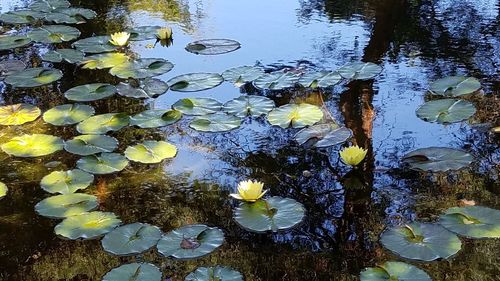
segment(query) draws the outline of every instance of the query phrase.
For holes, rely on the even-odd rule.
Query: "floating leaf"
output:
[[[115,86],[109,84],[99,83],[94,83],[92,84],[88,84],[74,87],[70,89],[64,93],[65,97],[69,100],[85,102],[98,100],[106,98],[114,95],[117,90]]]
[[[343,143],[352,137],[352,131],[345,127],[339,127],[335,124],[327,123],[329,124],[319,124],[308,127],[303,129],[297,133],[294,137],[298,144],[302,145],[308,142],[314,147],[320,148],[334,146]]]
[[[117,50],[117,47],[114,46],[109,43],[109,40],[112,38],[109,36],[94,36],[96,37],[91,37],[79,40],[73,43],[72,46],[78,50],[79,50],[85,53],[98,53],[111,52]]]
[[[223,72],[222,75],[225,80],[233,84],[238,87],[246,83],[252,82],[264,74],[264,69],[260,67],[256,66],[241,66],[239,67],[232,68]]]
[[[301,128],[306,126],[313,125],[318,122],[323,118],[323,113],[319,107],[305,103],[300,104],[289,104],[281,106],[272,110],[268,115],[268,120],[270,124],[282,127],[283,128],[288,128],[290,125],[294,128]]]
[[[339,83],[342,79],[338,72],[332,71],[321,71],[319,72],[310,72],[306,73],[300,78],[298,82],[303,86],[307,88],[319,88],[317,87],[324,88],[331,87]]]
[[[37,11],[29,10],[18,10],[16,11],[10,11],[6,13],[0,14],[0,21],[5,23],[8,24],[31,24],[40,19],[43,18],[43,14]]]
[[[162,27],[158,26],[142,26],[138,27],[135,27],[130,29],[124,30],[129,33],[130,33],[130,41],[140,41],[152,39],[156,39],[156,37],[157,31]]]
[[[203,40],[199,40],[188,44],[185,49],[189,52],[200,55],[215,55],[227,53],[235,51],[241,47],[240,43],[234,40],[226,39],[205,39]]]
[[[224,113],[216,113],[214,114],[204,115],[195,117],[191,122],[189,126],[194,129],[198,131],[207,132],[223,132],[232,130],[238,128],[241,124],[241,118],[231,115]]]
[[[7,194],[8,190],[7,186],[2,182],[0,182],[0,199],[4,198]]]
[[[290,72],[284,72],[278,71],[276,72],[268,73],[264,74],[258,78],[253,82],[255,87],[266,90],[281,90],[287,88],[294,87],[299,80],[300,76],[294,73]]]
[[[113,152],[118,146],[118,141],[114,138],[109,136],[103,135],[79,135],[70,140],[65,142],[64,149],[70,153],[85,156],[105,152]]]
[[[162,235],[161,231],[158,227],[143,223],[132,223],[117,228],[105,235],[101,242],[104,250],[112,254],[120,256],[135,255],[145,252],[155,246]]]
[[[147,79],[139,81],[138,85],[133,85],[130,83],[124,83],[122,82],[117,85],[117,90],[120,95],[127,97],[140,99],[147,98],[155,98],[167,92],[169,87],[167,83],[159,79],[151,78],[152,79]]]
[[[12,74],[12,73],[20,71],[25,69],[26,65],[22,61],[18,60],[3,60],[5,61],[0,61],[0,80],[3,80],[3,76],[7,76]]]
[[[25,46],[31,43],[31,39],[26,36],[22,35],[1,35],[0,38],[0,51],[3,50],[9,50]]]
[[[80,51],[72,49],[57,49],[48,52],[42,56],[42,60],[51,62],[58,63],[65,61],[69,63],[73,63],[76,64],[81,62],[84,58],[84,53]]]
[[[461,242],[458,237],[441,226],[437,224],[421,223],[415,222],[408,225],[390,228],[384,231],[381,236],[380,241],[384,247],[397,254],[405,258],[426,261],[432,261],[438,259],[446,259],[457,253],[461,248]]]
[[[403,158],[403,162],[409,165],[410,168],[425,171],[431,171],[436,172],[454,170],[458,170],[471,164],[474,159],[471,155],[464,151],[452,148],[438,147],[430,147],[416,150],[407,154]]]
[[[388,281],[392,280],[411,281],[433,281],[426,272],[412,265],[406,263],[400,262],[391,262],[389,261],[375,267],[369,268],[365,268],[361,273],[361,281]]]
[[[173,110],[146,110],[134,116],[130,117],[130,126],[137,126],[141,128],[154,128],[167,126],[175,123],[181,119],[182,115],[181,111]]]
[[[52,83],[60,79],[63,75],[61,71],[56,69],[46,68],[29,68],[31,69],[24,70],[17,72],[13,73],[5,78],[5,82],[15,87],[26,88],[36,87]]]
[[[201,257],[211,253],[220,246],[221,246],[224,241],[224,234],[220,229],[213,227],[209,227],[205,225],[197,224],[199,225],[187,225],[174,230],[164,235],[160,240],[157,245],[158,252],[165,257],[172,257],[178,259],[191,259]]]
[[[442,215],[440,217],[439,223],[447,229],[458,234],[459,235],[471,238],[500,238],[500,211],[498,210],[480,206],[468,206],[464,207],[454,207],[450,208]]]
[[[372,79],[380,74],[382,70],[382,67],[376,64],[368,62],[369,63],[359,62],[353,62],[355,63],[350,63],[343,66],[337,70],[341,77],[348,79],[355,80],[367,80]]]
[[[35,28],[28,32],[27,35],[30,39],[36,42],[49,44],[52,43],[60,43],[70,41],[78,38],[81,34],[79,30],[73,27],[62,25],[45,25],[40,27]]]
[[[1,149],[7,154],[19,157],[36,157],[48,155],[53,153],[62,149],[64,144],[63,140],[55,136],[43,134],[36,134],[28,135],[27,134],[13,138],[9,141],[1,145]]]
[[[243,202],[235,209],[233,217],[238,224],[244,228],[254,232],[278,231],[290,228],[300,223],[303,219],[305,215],[305,210],[303,205],[292,199],[275,196],[268,198],[259,200],[253,203]]]
[[[77,161],[77,167],[82,170],[94,174],[109,174],[121,171],[128,165],[129,161],[123,155],[116,153],[102,153],[99,155],[91,155],[83,157]]]
[[[92,116],[96,112],[92,106],[79,104],[63,104],[50,109],[44,113],[43,117],[44,121],[50,124],[57,126],[63,126],[75,124],[80,122]]]
[[[131,263],[129,264],[125,264],[111,270],[103,277],[102,281],[121,281],[125,280],[142,281],[162,281],[162,274],[159,269],[155,266],[149,263]]]
[[[199,267],[194,271],[189,274],[183,281],[207,281],[211,280],[230,281],[244,281],[243,277],[240,272],[234,270],[228,267],[218,266],[212,267]]]
[[[184,98],[186,99],[181,99],[172,105],[173,108],[187,115],[202,115],[211,114],[220,111],[222,107],[221,103],[213,99],[209,98]]]
[[[49,197],[41,201],[35,205],[35,210],[39,215],[51,218],[64,218],[84,214],[97,208],[98,204],[97,198],[96,196],[80,193],[74,193],[70,194],[60,195]]]
[[[95,212],[84,213],[80,215],[71,216],[66,218],[62,222],[55,226],[55,234],[71,240],[82,239],[92,239],[97,238],[109,232],[121,224],[121,220],[114,214],[110,212],[105,212],[93,211]]]
[[[216,73],[191,73],[174,77],[167,82],[171,90],[175,91],[186,92],[192,92],[205,90],[213,88],[219,85],[223,82],[223,77]]]
[[[45,21],[51,21],[56,23],[77,24],[85,23],[87,20],[95,18],[98,15],[93,10],[82,8],[66,8],[62,9],[57,9],[52,12],[45,15]]]
[[[476,110],[475,106],[471,103],[467,101],[462,100],[450,99],[442,99],[440,100],[435,100],[427,102],[417,109],[416,113],[419,118],[425,121],[431,122],[446,123],[451,123],[463,121],[468,119],[475,114]]]
[[[17,104],[0,106],[0,125],[19,125],[36,120],[41,114],[41,110],[37,107],[33,105],[22,103]]]
[[[124,154],[129,160],[142,163],[150,164],[154,163],[158,163],[167,158],[172,158],[176,155],[177,151],[176,147],[173,145],[164,141],[144,141],[143,143],[132,146],[127,147]]]
[[[129,117],[124,113],[109,113],[107,114],[96,115],[86,119],[77,125],[77,131],[83,134],[94,134],[98,135],[100,134],[104,134],[110,131],[117,131],[129,124]]]
[[[34,0],[29,6],[29,8],[35,11],[46,12],[51,12],[57,9],[64,8],[68,8],[72,5],[66,0]]]
[[[452,97],[456,97],[469,94],[474,92],[480,89],[481,85],[479,81],[475,78],[471,77],[457,76],[452,76],[444,78],[434,81],[430,86],[430,90],[432,94]]]
[[[242,118],[247,117],[245,116],[257,117],[268,114],[275,106],[274,102],[270,99],[266,97],[251,95],[246,96],[241,96],[232,100],[228,102],[224,105],[223,111],[229,114]]]
[[[40,184],[42,189],[50,193],[70,194],[74,193],[78,190],[86,188],[92,184],[94,180],[94,176],[93,175],[77,169],[72,170],[64,171],[55,171],[43,177]]]
[[[169,72],[173,68],[173,64],[166,60],[162,59],[145,58],[127,62],[116,66],[112,68],[109,73],[120,78],[126,79],[131,78],[138,79],[142,79],[157,76]]]
[[[82,62],[82,69],[102,69],[111,68],[128,62],[130,58],[126,54],[117,52],[109,52],[111,53],[98,54],[86,57],[84,59]]]

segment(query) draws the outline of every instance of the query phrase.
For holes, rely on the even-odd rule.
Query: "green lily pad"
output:
[[[113,213],[109,212],[105,212],[93,211],[95,212],[84,213],[80,215],[71,216],[66,218],[62,222],[55,226],[55,234],[71,240],[82,239],[95,239],[111,231],[121,224],[121,220]]]
[[[430,90],[432,94],[452,97],[456,97],[469,94],[475,92],[481,88],[481,85],[478,79],[472,77],[456,76],[452,76],[444,78],[434,81],[430,86]]]
[[[36,157],[48,155],[53,153],[62,149],[64,144],[63,140],[58,137],[50,135],[42,134],[36,134],[28,135],[27,134],[13,138],[9,141],[1,145],[1,149],[7,154],[19,157]]]
[[[22,35],[1,35],[0,38],[0,50],[9,50],[25,46],[31,43],[31,39],[26,36]]]
[[[127,62],[116,66],[110,69],[110,74],[118,77],[124,79],[132,78],[137,79],[141,79],[148,78],[160,75],[169,72],[174,66],[172,63],[166,60],[162,59],[145,58]]]
[[[184,260],[201,257],[209,254],[222,245],[224,241],[224,233],[220,229],[213,227],[209,227],[205,225],[198,224],[196,225],[187,225],[174,230],[164,235],[159,241],[157,245],[158,252],[165,257],[171,257]]]
[[[169,158],[173,158],[177,153],[177,148],[173,145],[164,141],[144,141],[143,143],[132,146],[127,147],[124,153],[127,158],[132,161],[149,164],[158,163],[165,159]]]
[[[216,100],[209,98],[185,98],[179,100],[171,106],[175,109],[187,115],[205,115],[214,113],[220,111],[222,107],[222,104]]]
[[[189,274],[183,281],[208,281],[212,280],[229,281],[244,281],[243,277],[241,273],[232,269],[228,267],[220,266],[216,266],[212,267],[199,267],[194,271]]]
[[[0,199],[4,198],[7,194],[8,190],[8,187],[2,182],[0,182]]]
[[[13,73],[5,78],[5,82],[15,87],[24,88],[29,88],[36,87],[52,83],[60,79],[63,75],[61,71],[56,69],[46,68],[32,68]]]
[[[105,235],[101,242],[102,246],[105,251],[115,255],[122,256],[135,255],[143,253],[155,246],[162,235],[161,231],[158,227],[143,223],[132,223],[117,228]]]
[[[355,63],[350,63],[343,66],[337,70],[341,77],[352,80],[367,80],[372,79],[380,74],[382,70],[382,67],[376,64],[368,62],[369,63],[359,62],[353,62]]]
[[[284,105],[274,109],[269,113],[267,117],[270,124],[284,128],[288,128],[290,125],[294,128],[301,128],[307,126],[313,125],[318,122],[323,118],[323,113],[321,109],[317,106],[305,103],[300,104],[290,104]]]
[[[77,125],[77,131],[83,134],[93,134],[97,135],[104,134],[111,131],[117,131],[129,124],[129,116],[124,113],[107,113],[93,116],[86,119]]]
[[[167,92],[169,87],[167,83],[161,80],[153,78],[141,80],[137,83],[124,83],[122,82],[117,85],[117,90],[120,95],[127,97],[140,99],[151,98],[155,98]]]
[[[264,74],[264,70],[262,67],[254,66],[241,66],[233,68],[227,70],[222,73],[224,80],[234,84],[235,86],[239,87],[246,83],[252,82]]]
[[[268,114],[275,106],[275,102],[270,99],[262,96],[249,95],[247,96],[241,96],[232,100],[228,102],[224,105],[223,111],[229,114],[242,118],[247,117],[245,116],[257,117]]]
[[[215,55],[227,53],[235,51],[241,47],[240,43],[234,40],[226,39],[205,39],[203,40],[199,40],[190,43],[184,48],[189,52],[200,55]]]
[[[96,112],[92,106],[80,104],[63,104],[50,109],[43,114],[44,121],[50,124],[57,126],[61,126],[72,125],[80,122],[92,116]]]
[[[89,155],[83,157],[77,161],[77,168],[90,173],[95,174],[109,174],[121,171],[127,166],[129,162],[126,157],[120,154],[116,153],[102,153],[99,155]]]
[[[123,53],[115,52],[108,53],[98,54],[86,57],[84,59],[82,62],[82,69],[102,69],[111,68],[125,63],[129,61],[130,57]]]
[[[446,259],[456,254],[461,248],[462,243],[456,235],[437,224],[423,223],[414,222],[404,226],[390,228],[384,231],[381,236],[380,241],[385,248],[405,258],[424,261],[432,261],[438,259]]]
[[[7,24],[31,24],[40,19],[43,18],[43,14],[37,11],[29,10],[19,10],[15,11],[11,11],[1,14],[0,15],[0,21]]]
[[[130,33],[130,37],[129,40],[132,41],[140,41],[152,39],[156,39],[156,35],[158,31],[161,27],[159,26],[139,26],[141,27],[136,27],[125,30],[126,32]]]
[[[466,152],[461,150],[451,148],[439,147],[431,147],[427,148],[418,149],[407,154],[403,158],[403,162],[409,165],[411,169],[438,172],[461,169],[471,164],[474,160],[473,156]]]
[[[130,126],[137,126],[141,128],[154,128],[167,126],[175,123],[181,119],[182,115],[181,111],[173,110],[146,110],[134,116],[130,117]]]
[[[70,140],[66,141],[64,145],[64,149],[69,152],[73,154],[85,156],[105,152],[113,152],[118,146],[118,141],[114,138],[109,136],[103,135],[79,135]]]
[[[77,86],[70,89],[64,93],[65,97],[69,100],[84,102],[93,101],[103,99],[114,95],[117,91],[116,87],[112,85],[103,83],[92,83],[94,84],[89,84]]]
[[[451,123],[463,121],[468,119],[474,115],[476,111],[475,105],[465,100],[447,99],[442,99],[440,100],[435,100],[427,102],[417,109],[416,113],[419,118],[425,121],[431,122],[446,123]]]
[[[81,215],[96,209],[98,205],[97,197],[95,196],[82,193],[75,193],[71,194],[58,195],[46,198],[35,205],[35,210],[39,215],[51,218],[64,218],[73,216],[77,215]]]
[[[56,63],[60,63],[64,61],[69,63],[76,64],[80,63],[84,58],[84,53],[80,51],[72,49],[57,49],[48,52],[42,56],[42,60],[51,62]]]
[[[269,73],[264,74],[258,78],[253,82],[254,86],[260,89],[267,90],[282,90],[282,89],[294,87],[299,80],[300,76],[294,73],[290,72],[284,72],[279,71],[275,72]]]
[[[117,48],[108,42],[111,40],[111,36],[95,36],[76,41],[71,45],[76,49],[85,53],[98,53],[111,52],[117,50]]]
[[[329,124],[319,124],[308,127],[303,129],[297,133],[294,137],[298,144],[302,145],[309,142],[313,147],[321,148],[328,147],[336,145],[343,143],[352,137],[352,131],[345,127],[339,127],[335,124],[327,123]]]
[[[62,8],[69,8],[71,5],[69,1],[65,0],[34,0],[29,6],[30,9],[35,11],[46,12],[51,12],[54,10]]]
[[[464,207],[454,207],[450,208],[442,215],[440,217],[439,223],[448,230],[458,234],[459,235],[471,238],[500,238],[500,211],[498,210],[480,206],[468,206]]]
[[[78,190],[86,188],[92,184],[94,180],[94,176],[86,172],[76,169],[72,170],[64,171],[55,171],[43,177],[40,184],[42,189],[50,193],[70,194],[74,193]]]
[[[233,218],[239,225],[248,230],[255,232],[278,231],[288,229],[300,223],[303,219],[305,215],[305,209],[303,205],[292,199],[275,196],[264,199],[258,200],[252,203],[246,202],[241,202],[239,206],[234,211]]]
[[[7,76],[12,74],[12,73],[20,71],[25,69],[26,67],[25,63],[19,60],[14,60],[10,59],[8,60],[0,61],[0,80],[3,80],[3,76]]]
[[[223,132],[232,130],[238,128],[241,124],[241,118],[235,116],[220,112],[221,113],[210,114],[201,116],[197,116],[193,119],[189,125],[192,128],[198,131],[207,132]]]
[[[338,72],[332,71],[321,71],[317,72],[308,72],[301,76],[298,82],[303,86],[307,88],[326,88],[331,87],[339,83],[342,79]]]
[[[73,27],[62,25],[44,25],[44,26],[33,29],[26,34],[32,40],[36,42],[49,44],[52,43],[60,43],[70,41],[78,38],[81,34],[79,30]]]
[[[224,80],[222,76],[216,73],[191,73],[174,77],[167,82],[171,90],[175,91],[186,92],[192,92],[205,90],[213,88],[221,84]]]
[[[41,110],[37,107],[33,105],[22,103],[17,104],[0,106],[0,125],[21,125],[35,120],[41,115]]]
[[[96,12],[90,9],[82,8],[65,8],[61,9],[57,9],[50,13],[46,14],[44,17],[46,21],[54,22],[60,24],[60,23],[73,24],[80,24],[85,23],[89,20],[94,18],[98,15]]]
[[[361,273],[361,281],[389,281],[393,280],[408,281],[432,281],[431,277],[424,271],[412,265],[406,263],[400,262],[393,262],[389,261],[375,267],[365,268]]]
[[[155,266],[149,263],[131,263],[129,264],[125,264],[113,269],[104,275],[102,281],[121,281],[125,280],[134,281],[162,281],[162,274],[160,270]]]

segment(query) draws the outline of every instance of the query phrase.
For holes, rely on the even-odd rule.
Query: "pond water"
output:
[[[500,56],[499,2],[494,0],[439,1],[381,0],[377,1],[265,0],[243,1],[215,0],[106,0],[94,1],[71,1],[74,6],[94,9],[99,17],[77,27],[82,33],[81,38],[112,33],[139,26],[170,26],[173,30],[173,45],[164,48],[152,40],[131,42],[130,51],[143,58],[165,58],[175,65],[171,72],[156,77],[164,81],[181,74],[196,72],[221,72],[232,67],[258,64],[270,70],[287,68],[301,71],[334,70],[347,63],[358,61],[378,63],[384,70],[372,80],[341,83],[329,90],[288,90],[266,93],[278,106],[300,100],[319,105],[323,102],[338,123],[351,129],[354,135],[351,141],[369,150],[362,166],[355,170],[343,165],[339,158],[340,145],[324,149],[305,148],[294,141],[293,136],[298,130],[270,126],[265,118],[246,119],[240,128],[226,133],[202,133],[189,128],[189,117],[173,125],[156,129],[125,128],[110,134],[119,140],[119,151],[144,140],[166,140],[179,148],[176,157],[155,165],[131,164],[121,173],[101,176],[85,192],[99,196],[99,210],[113,212],[125,223],[142,222],[156,225],[166,232],[186,224],[200,223],[223,228],[226,240],[222,247],[204,258],[186,261],[163,258],[153,251],[137,257],[115,257],[103,251],[99,240],[69,241],[55,237],[54,226],[59,222],[36,215],[34,205],[49,195],[40,188],[40,180],[52,171],[73,169],[79,157],[65,152],[38,158],[14,158],[1,151],[0,178],[9,188],[9,195],[0,201],[0,280],[100,280],[105,273],[124,262],[148,261],[160,267],[166,280],[181,280],[198,266],[221,264],[237,269],[249,280],[358,280],[361,269],[389,260],[402,260],[380,246],[378,239],[384,227],[414,221],[434,221],[447,208],[458,205],[461,199],[473,200],[479,205],[500,209],[499,160],[499,137],[488,130],[493,126],[499,126]],[[235,190],[238,182],[249,178],[263,181],[270,195],[293,198],[304,205],[307,216],[297,228],[272,234],[256,234],[243,230],[232,220],[232,210],[237,204],[227,195]],[[469,121],[446,125],[425,122],[416,116],[415,110],[426,101],[433,99],[427,92],[430,82],[451,75],[473,76],[481,81],[483,92],[466,99],[476,104],[477,112]],[[500,240],[463,240],[462,250],[451,259],[426,263],[413,263],[428,272],[434,280],[497,280],[500,273]],[[74,86],[98,82],[117,84],[120,80],[104,70],[90,71],[71,64],[54,64],[65,76],[52,86],[15,90],[0,82],[1,104],[32,103],[44,111],[67,102],[62,94]],[[167,109],[179,99],[189,97],[210,97],[224,103],[245,93],[263,94],[250,86],[239,89],[229,82],[209,90],[189,93],[169,91],[158,98],[141,101],[116,96],[91,103],[97,113],[124,112],[132,115],[148,109]],[[457,172],[427,173],[403,169],[400,160],[407,152],[432,145],[465,149],[477,158],[469,168]],[[0,143],[25,133],[46,133],[69,139],[78,133],[72,127],[53,127],[39,118],[36,122],[0,128]],[[190,42],[208,38],[228,38],[241,42],[241,48],[228,54],[206,56],[189,53],[183,48]],[[0,60],[18,58],[30,66],[50,65],[39,58],[54,46],[35,43],[30,47],[0,52]],[[2,13],[28,6],[31,1],[1,0],[0,7]],[[0,26],[0,33],[13,33],[7,26]]]

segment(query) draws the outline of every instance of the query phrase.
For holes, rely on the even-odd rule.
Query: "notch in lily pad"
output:
[[[427,102],[417,109],[416,113],[419,118],[425,121],[430,122],[435,122],[443,124],[449,123],[453,123],[463,121],[468,119],[476,113],[476,109],[474,104],[464,100],[448,99],[442,99],[440,100],[435,100]]]
[[[224,80],[222,76],[216,73],[191,73],[177,76],[167,81],[167,83],[172,91],[189,92],[201,91],[213,88],[221,84]]]
[[[8,126],[11,125],[21,125],[35,120],[41,115],[41,110],[36,106],[30,104],[20,103],[18,104],[0,106],[0,125]]]
[[[242,118],[249,116],[253,117],[257,117],[268,114],[275,106],[274,101],[266,97],[253,95],[249,95],[247,96],[241,96],[232,100],[227,102],[223,107],[223,111],[229,114],[237,117]]]
[[[68,62],[66,63],[76,64],[80,63],[84,58],[85,54],[83,52],[73,49],[55,49],[57,50],[52,50],[42,55],[42,60],[55,63]]]
[[[238,67],[235,67],[227,70],[222,73],[224,80],[234,84],[235,86],[239,87],[247,83],[252,82],[261,76],[265,73],[263,68],[258,66],[242,66]]]
[[[303,145],[305,144],[314,147],[321,148],[328,147],[344,143],[347,140],[352,137],[352,131],[348,128],[344,127],[340,127],[336,124],[330,123],[321,124],[313,125],[303,129],[297,133],[294,137],[298,144]]]
[[[42,189],[50,193],[70,194],[82,189],[84,189],[91,185],[94,180],[94,176],[93,175],[78,169],[63,171],[55,171],[43,177],[40,183]]]
[[[31,88],[46,85],[56,81],[62,78],[63,74],[60,70],[56,69],[39,67],[41,68],[32,68],[16,72],[6,77],[4,81],[14,87],[23,88]]]
[[[37,11],[31,10],[17,10],[15,11],[11,11],[1,14],[0,15],[0,21],[6,24],[11,24],[15,25],[20,24],[32,24],[39,20],[43,18],[43,13]]]
[[[244,281],[243,277],[241,273],[229,267],[223,266],[211,266],[209,267],[199,267],[194,271],[187,275],[184,281],[205,281],[210,280],[231,281]]]
[[[189,43],[185,48],[188,52],[193,53],[199,55],[216,55],[223,54],[235,51],[241,47],[240,43],[234,40],[228,39],[203,39],[205,40],[200,40]]]
[[[367,63],[361,62],[354,62],[345,65],[338,69],[337,71],[342,78],[353,80],[369,80],[374,78],[379,75],[382,71],[382,67],[376,64],[368,62]]]
[[[22,35],[0,35],[0,51],[5,50],[9,50],[26,46],[32,42],[32,40],[26,36]]]
[[[441,172],[459,170],[466,167],[472,163],[474,159],[472,155],[462,150],[452,148],[440,147],[430,147],[428,148],[422,148],[411,152],[403,156],[403,163],[407,164],[412,169],[424,171]]]
[[[158,97],[162,95],[168,91],[169,87],[167,83],[161,80],[153,78],[149,78],[142,80],[130,80],[129,83],[124,83],[122,82],[117,85],[117,91],[119,95],[131,98],[143,99],[150,98],[154,98]]]
[[[402,262],[388,261],[374,267],[366,268],[361,272],[360,277],[361,281],[376,281],[395,280],[428,281],[432,281],[431,277],[424,271],[410,264]]]
[[[13,156],[22,157],[36,157],[48,155],[60,150],[63,148],[64,141],[58,137],[50,135],[42,134],[34,134],[30,135],[26,134],[21,136],[15,137],[5,143],[1,145],[1,149],[6,153]]]
[[[71,216],[66,218],[62,222],[55,226],[55,231],[56,235],[72,240],[81,239],[87,240],[88,239],[95,239],[100,237],[111,231],[122,223],[121,221],[114,213],[108,212],[93,211],[93,212],[84,213],[79,215]]]
[[[323,118],[323,113],[321,109],[317,106],[305,103],[299,104],[290,104],[284,105],[274,109],[269,113],[267,117],[270,124],[284,128],[292,127],[295,128],[304,128],[302,127],[313,125],[318,122]]]
[[[307,88],[326,88],[331,87],[339,83],[342,79],[339,73],[334,71],[321,71],[317,72],[308,72],[301,76],[298,82],[303,86]]]
[[[129,264],[125,264],[115,268],[110,271],[103,276],[102,281],[121,281],[125,280],[144,281],[162,281],[162,274],[158,267],[152,264],[148,263],[131,263]]]
[[[189,115],[204,115],[216,113],[222,109],[222,104],[215,99],[207,98],[185,98],[179,100],[172,105],[172,108],[179,111],[184,114]]]
[[[89,20],[94,18],[98,15],[96,12],[90,9],[82,8],[71,7],[69,8],[59,8],[45,15],[44,19],[49,22],[52,22],[60,24],[62,23],[69,24],[81,24],[85,23]]]
[[[107,113],[93,116],[86,119],[77,125],[77,131],[83,134],[104,134],[110,131],[117,131],[129,124],[129,116],[124,113]]]
[[[64,218],[84,214],[97,208],[98,204],[97,197],[92,195],[81,193],[74,193],[72,194],[67,194],[52,196],[45,199],[36,204],[35,210],[39,215],[51,218]]]
[[[448,230],[463,236],[470,238],[482,239],[483,238],[500,238],[500,211],[495,209],[479,206],[467,206],[465,207],[453,207],[446,210],[444,214],[440,216],[439,223]]]
[[[431,83],[430,88],[430,92],[435,95],[438,95],[452,97],[457,97],[470,94],[476,92],[481,88],[481,84],[478,79],[473,77],[457,76],[452,76],[440,79],[439,79]]]
[[[68,26],[62,25],[43,25],[45,26],[38,27],[33,29],[26,34],[32,40],[39,43],[48,43],[46,44],[61,43],[71,41],[77,39],[81,35],[80,31],[76,28]]]
[[[115,138],[105,135],[81,135],[73,137],[74,138],[65,142],[64,147],[65,150],[73,154],[84,156],[101,153],[106,153],[113,152],[118,146],[118,142]]]
[[[182,113],[179,111],[174,109],[172,110],[147,110],[130,117],[130,126],[136,126],[142,128],[154,128],[167,126],[175,123],[182,118]]]
[[[174,66],[172,63],[164,59],[156,58],[144,58],[130,61],[117,65],[110,69],[110,74],[123,79],[133,78],[134,79],[141,79],[150,78],[156,76],[161,75],[170,71]]]
[[[116,153],[102,153],[98,155],[91,155],[83,157],[77,161],[77,168],[92,174],[109,174],[121,171],[127,166],[129,162],[126,157],[120,154]]]
[[[127,256],[140,254],[145,252],[155,246],[162,235],[161,230],[155,226],[143,223],[134,223],[130,224],[124,225],[117,228],[105,235],[101,242],[102,246],[105,251],[118,256]]]
[[[160,163],[162,160],[175,157],[177,153],[177,149],[174,145],[164,141],[145,141],[142,143],[127,147],[124,153],[127,158],[132,161],[148,164]]]
[[[266,73],[262,75],[258,78],[253,81],[253,85],[259,89],[266,90],[281,90],[294,87],[297,82],[299,81],[300,75],[292,72],[275,71],[277,72]]]
[[[193,119],[189,125],[193,129],[203,132],[224,132],[232,130],[238,128],[241,124],[241,118],[231,115],[224,113],[219,112],[219,113],[205,115],[201,116],[197,116]]]
[[[81,39],[73,43],[72,46],[78,50],[85,53],[100,53],[116,51],[118,48],[109,43],[109,40],[111,40],[111,36],[95,36],[92,37]]]
[[[109,53],[98,54],[87,56],[82,60],[82,69],[102,69],[111,68],[125,63],[129,61],[130,57],[124,53],[116,52],[107,52]]]
[[[44,121],[55,126],[63,126],[72,125],[80,122],[92,116],[96,112],[92,106],[80,104],[65,104],[63,105],[55,106],[44,113],[43,116]]]
[[[65,92],[64,95],[68,100],[84,102],[93,101],[102,99],[113,96],[117,91],[116,87],[112,85],[104,83],[93,83],[89,84],[77,86],[70,89]]]

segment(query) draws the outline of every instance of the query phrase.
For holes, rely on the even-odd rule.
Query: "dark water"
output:
[[[148,260],[161,267],[167,280],[182,280],[187,273],[202,265],[224,264],[239,270],[247,280],[357,280],[361,269],[395,257],[379,246],[378,236],[385,226],[413,220],[432,221],[445,209],[465,198],[485,206],[500,208],[499,165],[499,139],[486,131],[489,125],[499,125],[500,53],[499,2],[494,0],[440,1],[381,0],[307,1],[276,0],[234,1],[115,0],[81,1],[72,4],[95,9],[100,17],[80,27],[83,37],[106,34],[134,26],[168,25],[174,28],[174,44],[170,47],[146,48],[147,41],[133,43],[131,49],[142,57],[166,58],[175,64],[174,70],[159,77],[164,80],[189,72],[221,72],[233,66],[260,64],[270,68],[334,69],[346,63],[359,60],[378,63],[385,69],[375,80],[343,84],[330,91],[285,91],[271,96],[279,106],[301,98],[317,104],[322,98],[336,119],[354,131],[354,142],[370,150],[362,169],[351,171],[339,162],[337,148],[312,150],[297,146],[292,139],[294,131],[269,126],[264,119],[248,120],[238,130],[221,134],[199,133],[188,128],[186,119],[162,130],[123,129],[111,134],[120,140],[120,151],[144,139],[166,139],[180,148],[177,157],[160,165],[131,165],[118,175],[100,176],[89,192],[99,196],[102,210],[115,212],[126,223],[141,221],[160,226],[164,232],[188,223],[203,223],[224,228],[226,241],[222,248],[205,258],[186,262],[161,258],[154,252],[135,258],[117,258],[105,253],[97,241],[64,241],[54,236],[53,228],[58,222],[35,215],[34,205],[48,195],[39,188],[39,180],[51,171],[73,168],[78,158],[63,152],[39,159],[15,159],[1,153],[0,179],[10,187],[10,194],[0,202],[0,280],[98,280],[113,267],[132,260]],[[294,198],[305,205],[308,216],[298,228],[282,233],[257,235],[241,230],[231,219],[232,204],[227,195],[239,181],[248,178],[264,181],[271,194]],[[438,78],[458,74],[473,76],[481,80],[485,94],[471,97],[479,111],[469,122],[443,126],[424,122],[416,117],[415,110],[430,97],[425,93],[429,83]],[[435,280],[500,280],[500,240],[464,240],[463,250],[451,260],[420,264]],[[2,104],[26,102],[37,104],[43,110],[65,102],[62,93],[73,86],[88,83],[118,81],[104,71],[93,72],[66,65],[55,65],[65,71],[65,77],[57,86],[15,92],[0,83]],[[402,170],[399,160],[408,151],[429,146],[444,146],[466,149],[479,159],[468,169],[454,173],[432,175]],[[239,96],[241,91],[227,82],[211,90],[187,94],[170,92],[155,100],[142,102],[119,98],[93,102],[99,113],[123,111],[132,114],[148,109],[165,109],[181,97],[211,97],[223,102]],[[232,38],[242,43],[241,50],[219,56],[196,56],[183,50],[186,43],[203,38]],[[53,128],[40,121],[17,127],[1,128],[0,142],[22,133],[47,132],[67,139],[76,134],[73,128]],[[42,64],[39,55],[47,51],[47,46],[37,45],[20,53],[0,53],[0,60],[17,57],[34,66]],[[27,5],[30,1],[2,0],[0,8],[2,12]]]

